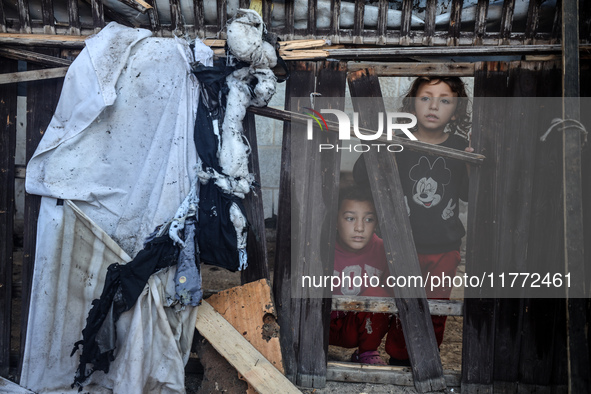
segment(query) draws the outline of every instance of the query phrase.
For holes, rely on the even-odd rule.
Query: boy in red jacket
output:
[[[333,295],[370,296],[388,297],[392,295],[382,286],[389,271],[382,239],[375,234],[377,219],[373,202],[369,191],[357,189],[347,189],[340,192],[337,225],[337,238],[334,265],[334,276],[341,278],[341,286],[333,290]],[[386,365],[377,350],[389,327],[390,315],[382,313],[332,311],[331,318],[329,344],[349,348],[358,347],[350,361],[367,364]]]

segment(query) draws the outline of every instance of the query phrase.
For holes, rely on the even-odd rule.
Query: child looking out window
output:
[[[465,231],[459,217],[459,198],[467,202],[468,190],[468,176],[467,167],[462,161],[405,149],[395,155],[420,266],[424,279],[429,272],[431,276],[444,274],[453,278],[460,261],[460,247]],[[419,141],[471,152],[465,137],[470,125],[470,115],[468,111],[468,99],[463,81],[457,77],[422,77],[415,80],[403,101],[401,111],[414,114],[417,118],[417,125],[412,132]],[[395,318],[392,322],[386,342],[386,350],[391,356],[390,365],[409,365],[408,354],[399,321]],[[367,187],[368,179],[363,156],[356,163],[353,171],[356,182]],[[438,346],[442,343],[446,320],[446,316],[433,316],[432,319]],[[432,290],[427,289],[427,297],[433,299],[449,299],[452,287],[443,287]]]
[[[369,191],[354,189],[347,189],[340,192],[337,225],[337,238],[334,262],[334,275],[340,278],[346,277],[352,279],[341,282],[342,286],[333,291],[333,295],[372,296],[388,297],[392,295],[382,286],[384,277],[389,273],[382,239],[375,234],[377,220],[374,205]],[[345,312],[333,311],[331,315],[329,344],[349,348],[358,347],[350,361],[368,364],[386,365],[377,350],[389,327],[390,315],[382,313],[356,312]],[[378,283],[378,281],[369,281],[373,277],[379,278],[379,285],[374,287],[370,285],[365,288],[365,284]],[[354,277],[363,278],[366,274],[368,279],[364,281],[353,281]]]

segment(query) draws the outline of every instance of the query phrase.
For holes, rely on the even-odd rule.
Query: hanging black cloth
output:
[[[221,190],[215,183],[215,179],[211,178],[206,184],[201,184],[199,192],[198,221],[196,236],[199,248],[201,262],[234,271],[238,270],[240,266],[240,253],[237,246],[237,234],[230,217],[229,209],[234,202],[246,218],[245,210],[241,198]],[[221,131],[226,107],[226,98],[229,90],[226,84],[226,77],[236,70],[249,65],[240,61],[237,65],[229,66],[218,60],[211,68],[200,64],[193,66],[193,71],[200,83],[201,91],[194,132],[194,138],[197,152],[202,162],[202,171],[212,169],[225,176],[217,158],[218,147],[220,143],[219,135]],[[218,134],[216,134],[214,124],[217,120]]]
[[[98,370],[108,373],[110,364],[114,359],[114,354],[116,339],[116,323],[122,313],[132,308],[143,290],[150,276],[161,269],[177,264],[179,249],[168,236],[164,235],[148,241],[145,246],[132,261],[123,265],[116,263],[108,266],[104,287],[100,298],[93,301],[86,322],[86,327],[82,330],[83,339],[75,343],[71,355],[72,357],[82,344],[82,351],[72,387],[78,387],[81,392],[85,380],[93,373]],[[92,364],[92,368],[87,371],[87,364]]]

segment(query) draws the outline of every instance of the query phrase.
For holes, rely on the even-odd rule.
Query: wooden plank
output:
[[[72,62],[71,60],[50,56],[38,53],[17,48],[4,47],[0,47],[0,56],[8,58],[17,60],[21,60],[49,66],[69,66]]]
[[[84,45],[84,40],[88,37],[84,36],[72,36],[58,35],[36,34],[24,34],[0,33],[0,44],[5,45],[15,45],[38,46],[52,46],[70,48],[83,48],[85,44]]]
[[[151,7],[152,6],[145,1],[141,0],[117,0],[121,3],[136,10],[141,13],[146,13]]]
[[[396,314],[398,311],[394,298],[349,296],[332,296],[332,310],[361,312],[362,311],[376,313],[383,313]],[[457,300],[428,300],[430,315],[449,316],[463,316],[463,301]]]
[[[36,149],[52,117],[58,102],[62,86],[63,80],[55,79],[44,81],[35,81],[27,83],[27,117],[26,140],[26,162],[28,163]],[[37,220],[42,197],[25,193],[24,226],[22,277],[22,296],[20,357],[18,371],[19,376],[22,368],[26,338],[33,272],[34,268],[37,230]],[[53,49],[39,49],[38,52],[45,52],[49,55],[57,56],[60,51]],[[30,65],[29,68],[35,68],[35,65]]]
[[[17,0],[18,6],[20,25],[20,32],[25,34],[33,32],[31,30],[30,18],[29,13],[29,0]]]
[[[284,376],[229,323],[204,300],[199,308],[197,317],[196,328],[212,345],[246,380],[250,384],[260,393],[274,394],[279,393],[302,393]]]
[[[528,16],[526,24],[525,35],[527,39],[526,44],[532,44],[538,29],[539,21],[540,7],[543,0],[530,0],[528,10]]]
[[[387,36],[386,38],[387,30],[387,26],[388,10],[389,2],[386,0],[380,0],[379,3],[377,27],[376,33],[377,39],[377,45],[385,45],[387,41]]]
[[[262,14],[261,14],[263,21],[267,27],[267,29],[271,29],[272,19],[272,12],[273,2],[270,0],[262,0]]]
[[[382,77],[420,76],[449,76],[474,77],[474,63],[413,63],[369,62],[348,62],[348,70],[352,72],[369,68],[373,68],[377,76]]]
[[[424,20],[425,18],[424,34],[423,41],[423,45],[430,46],[433,44],[433,36],[435,32],[435,22],[437,6],[437,0],[427,0]]]
[[[247,194],[244,202],[247,218],[250,225],[248,233],[247,245],[248,267],[241,272],[241,280],[243,284],[263,279],[270,279],[267,255],[266,233],[264,219],[264,211],[261,191],[259,188],[256,192],[252,192]],[[255,177],[255,182],[261,184],[259,164],[258,147],[256,135],[256,125],[253,113],[247,113],[244,119],[244,134],[249,143],[251,150],[249,158],[249,168]]]
[[[562,147],[562,139],[560,133],[550,134],[545,142],[539,140],[535,142],[535,158],[532,196],[537,197],[532,200],[527,261],[527,267],[548,267],[551,263],[563,267],[562,212],[562,167],[561,163]],[[519,374],[520,378],[519,385],[524,384],[549,387],[553,384],[553,364],[564,363],[558,360],[559,354],[556,350],[557,343],[562,343],[562,348],[566,348],[565,338],[557,335],[566,329],[566,316],[564,312],[564,300],[556,297],[551,299],[526,299],[523,312],[523,333],[520,352]],[[561,69],[555,62],[545,62],[543,68],[538,74],[536,80],[536,97],[561,96]],[[538,131],[538,136],[542,135],[554,116],[550,111],[539,110],[537,122],[532,125]]]
[[[158,10],[157,5],[155,0],[145,0],[153,7],[148,10],[148,15],[150,22],[150,27],[156,36],[162,36],[162,27],[160,22]],[[195,13],[197,13],[197,5],[195,5]],[[197,21],[197,18],[194,20]]]
[[[27,71],[3,74],[0,74],[0,85],[4,84],[8,84],[20,82],[41,80],[50,79],[61,78],[65,76],[69,67],[61,67],[59,68]]]
[[[401,48],[397,47],[379,48],[332,49],[327,48],[329,57],[334,58],[356,58],[360,60],[365,59],[393,58],[423,56],[428,57],[436,56],[453,55],[457,56],[464,55],[468,56],[487,55],[516,55],[550,53],[558,53],[562,48],[558,45],[512,45],[510,46],[484,47],[415,47]]]
[[[0,86],[0,99],[3,103],[0,107],[0,116],[3,126],[0,135],[0,240],[3,240],[0,244],[0,376],[8,376],[10,367],[10,353],[12,301],[12,283],[13,261],[12,257],[13,245],[14,203],[15,191],[14,187],[15,171],[15,165],[17,110],[17,85]],[[0,71],[9,72],[17,69],[17,62],[12,60],[5,60],[0,63]]]
[[[287,36],[284,38],[289,40],[293,39],[295,27],[294,12],[294,2],[289,1],[285,3],[285,35]]]
[[[330,24],[331,36],[330,38],[333,44],[338,44],[340,41],[340,22],[341,4],[341,0],[331,0],[331,8],[332,16]]]
[[[403,0],[402,3],[401,17],[400,38],[400,45],[406,46],[410,44],[410,38],[412,14],[412,0]]]
[[[317,8],[317,0],[308,0],[308,16],[307,27],[306,32],[308,37],[311,37],[316,36],[316,32],[317,28],[316,27],[317,23],[316,18],[317,18],[316,14]]]
[[[486,157],[479,154],[465,152],[430,144],[428,144],[418,141],[413,141],[394,136],[389,141],[384,137],[376,138],[375,143],[395,143],[404,144],[404,148],[410,150],[435,154],[442,156],[465,161],[476,165],[480,165]],[[275,119],[302,124],[306,124],[308,119],[305,115],[291,111],[280,110],[271,108],[267,108],[249,107],[247,110],[255,114],[269,117]],[[325,121],[329,127],[330,132],[337,132],[338,128],[338,123],[330,120]],[[361,126],[358,128],[361,133],[375,134],[375,130],[371,130]],[[355,136],[352,127],[351,132],[351,136]]]
[[[517,105],[510,106],[506,111],[501,124],[495,124],[498,130],[497,135],[496,175],[497,185],[495,192],[497,204],[495,208],[497,228],[495,260],[495,274],[502,272],[537,272],[536,267],[525,267],[528,250],[528,239],[532,201],[534,165],[536,152],[532,147],[536,146],[538,139],[538,131],[532,126],[540,115],[532,100],[524,99]],[[516,390],[519,377],[520,353],[513,350],[521,348],[522,326],[522,317],[524,311],[523,288],[499,289],[497,293],[501,299],[497,300],[497,319],[495,327],[495,344],[494,385],[495,389],[500,386],[510,391]],[[536,75],[539,70],[539,63],[531,62],[512,62],[509,69],[508,92],[510,97],[535,97],[537,84]]]
[[[194,8],[194,17],[195,21],[194,23],[196,36],[202,39],[205,38],[205,30],[204,7],[204,0],[193,0]]]
[[[421,271],[413,239],[397,167],[392,154],[378,154],[374,149],[365,153],[365,162],[376,209],[391,275],[398,277],[421,276]],[[414,382],[417,390],[421,392],[440,390],[446,388],[441,362],[435,337],[424,287],[403,287],[396,290],[395,297],[413,371]],[[359,120],[359,124],[371,128],[377,128],[378,112],[385,112],[378,77],[368,69],[349,74],[348,79],[354,110],[365,115]],[[361,108],[357,97],[371,97],[377,99]]]
[[[34,394],[33,392],[6,379],[2,377],[0,377],[0,394]]]
[[[53,6],[53,2],[50,0],[42,0],[41,4],[42,14],[42,20],[44,32],[46,34],[55,34],[55,23]]]
[[[475,18],[474,34],[474,38],[473,45],[478,46],[482,45],[483,38],[486,32],[486,26],[488,7],[488,0],[478,0],[476,13]]]
[[[581,133],[576,129],[564,129],[563,134],[563,192],[565,259],[565,271],[577,278],[585,278],[585,248],[583,234],[584,229],[583,220],[582,182]],[[588,328],[588,304],[589,290],[581,283],[567,289],[567,320],[569,392],[591,392],[589,340],[586,336]],[[578,0],[562,0],[562,28],[563,114],[562,119],[580,120],[580,86],[579,53],[578,49],[579,37]]]
[[[291,173],[293,185],[292,192],[292,261],[295,265],[292,269],[292,284],[295,298],[300,298],[301,310],[298,324],[299,334],[296,384],[303,387],[323,388],[326,382],[326,368],[330,319],[330,289],[305,288],[301,280],[304,275],[314,276],[332,274],[334,266],[334,254],[336,235],[337,206],[333,203],[338,199],[340,164],[340,151],[320,152],[318,148],[320,144],[336,144],[337,134],[314,132],[311,140],[307,140],[307,133],[297,132],[292,134],[291,143],[298,149],[292,150],[292,162]],[[346,64],[338,62],[324,62],[316,64],[317,76],[315,89],[307,93],[315,92],[326,98],[343,97],[345,92]],[[325,101],[322,108],[330,108],[345,109],[343,100]],[[319,111],[319,99],[312,105]]]
[[[449,25],[447,44],[449,46],[457,46],[459,43],[461,23],[461,15],[463,4],[463,0],[452,0],[452,8],[450,18],[450,27]]]
[[[504,116],[505,109],[500,107],[488,108],[485,100],[475,100],[473,106],[472,145],[476,152],[486,155],[488,159],[479,167],[470,169],[466,264],[466,274],[478,276],[485,272],[494,272],[496,232],[495,216],[496,160],[497,153],[496,134],[498,130],[495,122]],[[467,288],[465,292],[462,358],[462,392],[471,393],[492,393],[493,384],[495,313],[495,299],[485,298],[477,289]],[[505,63],[489,62],[476,63],[474,82],[474,97],[507,97],[507,67]]]
[[[185,27],[183,21],[180,0],[169,0],[171,16],[171,31],[176,35],[183,36],[185,31]]]
[[[365,3],[364,0],[356,0],[355,3],[354,19],[353,28],[353,44],[363,44],[364,20]]]
[[[413,379],[411,369],[406,367],[386,366],[381,366],[344,362],[338,362],[330,361],[328,365],[327,379],[332,381],[368,383],[383,384],[389,384],[399,386],[413,386]],[[460,386],[460,373],[457,371],[445,371],[444,376],[446,384],[448,388]]]
[[[225,39],[226,37],[227,12],[227,0],[217,0],[217,12],[218,32],[217,37]]]
[[[77,0],[68,0],[68,4],[69,24],[68,34],[73,35],[80,35],[81,30],[80,29],[79,9]]]
[[[263,279],[222,291],[208,298],[207,302],[273,365],[279,372],[284,373],[279,340],[279,328],[276,323],[277,315],[271,295],[271,288],[268,279]]]
[[[3,2],[0,2],[0,33],[6,33],[7,29],[6,24],[6,16],[5,14]]]
[[[507,45],[509,41],[507,41],[510,36],[512,29],[513,16],[515,4],[515,0],[505,0],[503,4],[501,20],[501,28],[500,33],[501,39],[499,44],[503,45]]]
[[[94,32],[97,33],[105,26],[104,11],[102,0],[92,0],[90,1],[92,11],[93,19]]]
[[[291,138],[294,133],[306,133],[304,124],[285,122],[283,131],[280,182],[274,273],[273,289],[281,332],[280,339],[286,376],[290,381],[295,382],[298,368],[298,362],[295,351],[300,339],[299,325],[301,306],[300,300],[295,299],[292,290],[292,280],[296,281],[296,277],[292,277],[291,239],[291,231],[292,227],[291,212],[292,169],[291,162]],[[302,107],[310,107],[309,93],[315,90],[315,63],[294,62],[288,64],[290,76],[286,83],[285,108],[295,111],[300,111]],[[304,98],[293,102],[291,98]]]

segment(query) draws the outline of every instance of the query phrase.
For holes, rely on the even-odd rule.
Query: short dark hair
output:
[[[340,190],[339,194],[338,205],[338,209],[340,209],[343,201],[345,200],[349,200],[363,202],[369,202],[375,207],[371,192],[368,188],[351,187],[347,187]]]
[[[448,85],[453,93],[456,93],[458,98],[465,98],[458,101],[458,105],[455,111],[456,119],[449,122],[452,134],[456,132],[466,137],[471,126],[471,115],[468,109],[469,102],[464,83],[460,77],[440,76],[435,76],[431,77],[417,77],[413,82],[406,95],[403,99],[402,112],[415,113],[415,103],[414,99],[417,95],[418,90],[423,83],[429,83],[433,82],[437,84],[442,82]]]

